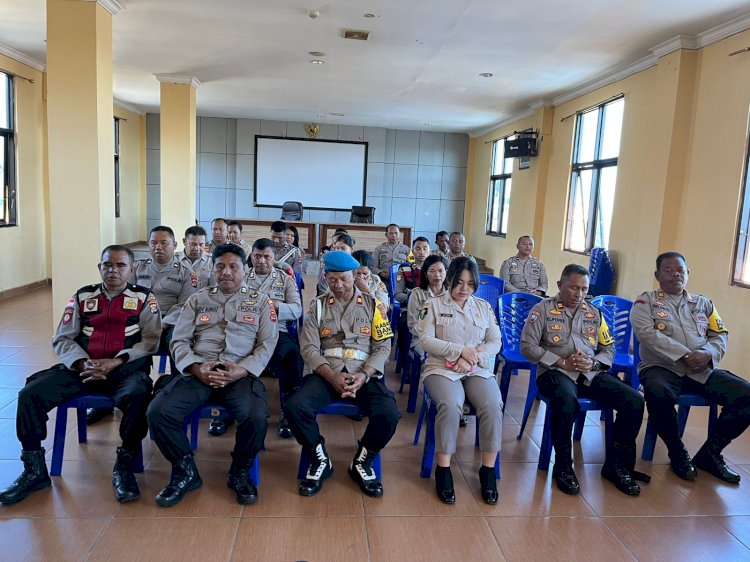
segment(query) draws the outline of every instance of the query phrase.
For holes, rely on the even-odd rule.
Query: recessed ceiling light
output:
[[[334,116],[345,116],[345,114],[341,113],[337,113],[331,112],[333,113],[329,113],[329,115]]]
[[[424,123],[424,126],[426,127],[430,127],[433,125],[430,123]]]
[[[367,13],[363,15],[363,17],[367,18],[371,18],[380,17],[375,14],[371,13]]]
[[[308,54],[314,57],[318,58],[326,56],[326,53],[317,51],[312,51],[308,52]]]
[[[478,76],[485,78],[490,78],[494,76],[493,73],[485,72],[481,73],[480,72]]]
[[[321,65],[325,63],[325,61],[320,59],[313,59],[309,62],[312,64]]]
[[[318,114],[314,116],[316,117],[314,118],[318,119],[322,119],[326,118],[326,115],[320,114]]]

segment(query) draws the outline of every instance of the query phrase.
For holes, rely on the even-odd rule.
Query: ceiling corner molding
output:
[[[750,27],[750,13],[748,13],[698,34],[697,39],[697,44],[698,48],[702,48],[711,44],[717,42],[730,36],[746,30]]]
[[[116,98],[113,98],[113,104],[125,110],[142,116],[145,115],[145,111],[143,111],[135,106],[127,103]]]
[[[201,81],[197,78],[193,76],[186,75],[172,74],[158,73],[154,75],[159,82],[163,82],[177,84],[187,84],[191,85],[195,88],[201,85]]]
[[[605,75],[577,89],[564,94],[553,99],[553,105],[557,106],[610,84],[647,69],[657,64],[657,57],[653,55],[649,55],[621,69]]]
[[[496,122],[480,129],[471,131],[469,133],[470,138],[475,138],[483,136],[495,130],[518,121],[534,116],[535,110],[531,106],[528,109]]]
[[[112,15],[116,15],[125,8],[118,0],[96,0],[96,3],[100,5]]]
[[[0,43],[0,54],[4,55],[16,61],[26,65],[40,72],[45,72],[46,68],[46,65],[20,52],[5,44]]]
[[[659,58],[675,51],[683,49],[690,50],[695,50],[699,48],[698,41],[696,36],[690,36],[680,35],[657,45],[649,49],[653,55]]]
[[[538,100],[529,104],[530,109],[534,110],[535,111],[551,105],[550,103],[545,100],[541,99],[543,100]]]

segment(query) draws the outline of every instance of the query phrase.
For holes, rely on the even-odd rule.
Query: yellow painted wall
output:
[[[515,253],[515,238],[530,231],[537,236],[536,254],[545,262],[551,278],[556,278],[567,263],[588,264],[588,257],[563,250],[575,118],[563,118],[620,93],[626,95],[614,214],[609,246],[617,271],[617,294],[633,299],[639,292],[653,287],[654,258],[660,251],[677,250],[686,254],[691,272],[689,290],[712,297],[731,332],[729,352],[722,366],[747,377],[750,352],[744,344],[750,339],[750,290],[730,285],[743,171],[747,155],[748,116],[750,105],[750,53],[728,58],[728,53],[746,47],[750,39],[749,30],[695,52],[679,51],[663,56],[655,66],[550,109],[537,111],[533,116],[508,125],[471,141],[467,194],[466,227],[468,251],[487,260],[488,266],[497,270],[501,260]],[[491,147],[485,141],[529,127],[543,129],[540,157],[532,159],[532,170],[514,170],[507,240],[484,235]]]
[[[114,116],[120,118],[120,200],[121,212],[120,217],[115,219],[116,243],[129,243],[144,240],[146,214],[145,203],[145,117],[129,111],[114,105]]]
[[[45,156],[43,90],[42,73],[0,54],[0,70],[35,80],[34,84],[17,77],[14,82],[16,96],[15,103],[17,135],[16,143],[17,159],[17,183],[18,191],[17,226],[0,228],[0,245],[3,264],[0,268],[0,291],[9,289],[46,279],[48,275],[46,248],[46,219],[44,209],[44,200],[46,196],[44,173],[42,164]]]

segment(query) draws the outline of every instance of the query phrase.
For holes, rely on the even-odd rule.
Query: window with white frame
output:
[[[511,194],[513,161],[513,157],[505,158],[505,140],[516,138],[511,136],[493,141],[491,171],[488,198],[488,204],[486,226],[486,234],[503,237],[507,235],[510,198]]]
[[[621,96],[576,114],[574,145],[566,228],[565,249],[576,252],[587,253],[594,247],[608,247],[611,223],[614,207],[614,202],[624,105],[624,98]]]
[[[0,177],[3,183],[0,192],[0,226],[14,226],[16,222],[16,203],[17,199],[15,165],[15,138],[13,77],[0,71]]]
[[[739,285],[744,285],[750,287],[750,175],[747,168],[750,163],[750,143],[746,157],[745,175],[741,200],[740,217],[736,241],[734,272],[733,275],[733,283]]]

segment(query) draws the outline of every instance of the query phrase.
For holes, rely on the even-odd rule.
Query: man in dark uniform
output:
[[[640,394],[615,376],[606,372],[611,366],[614,354],[613,341],[606,322],[597,308],[585,302],[589,284],[588,270],[581,265],[572,264],[565,267],[558,282],[559,294],[535,305],[530,312],[521,337],[521,351],[528,360],[537,365],[537,385],[541,394],[549,399],[548,406],[551,411],[550,431],[556,456],[553,475],[559,489],[568,494],[578,494],[580,489],[572,464],[572,430],[579,411],[578,396],[593,398],[606,407],[618,410],[613,429],[612,446],[607,452],[601,476],[614,483],[622,493],[635,496],[641,492],[635,478],[647,480],[646,476],[633,471],[635,464],[635,443],[642,421],[644,401]]]
[[[154,498],[161,507],[170,507],[179,503],[187,492],[199,488],[202,484],[184,428],[184,418],[208,402],[217,402],[226,407],[238,422],[232,461],[226,483],[235,493],[237,502],[241,504],[255,503],[258,498],[256,484],[250,478],[248,472],[264,442],[268,423],[268,413],[265,388],[259,377],[271,357],[278,338],[277,316],[269,296],[252,290],[244,283],[245,255],[239,246],[230,243],[216,247],[213,254],[215,286],[200,290],[188,299],[175,327],[170,347],[181,375],[174,378],[161,392],[157,393],[148,409],[148,420],[154,440],[164,456],[173,465],[170,483]]]
[[[668,252],[657,256],[655,273],[660,289],[642,293],[636,300],[631,312],[631,321],[634,333],[640,344],[641,361],[638,368],[645,395],[650,421],[667,446],[672,470],[678,477],[693,481],[697,475],[696,467],[726,482],[736,484],[740,483],[740,474],[727,465],[721,453],[730,442],[741,435],[750,424],[750,383],[728,371],[718,368],[727,348],[728,331],[713,304],[708,298],[687,292],[688,270],[684,256],[677,252]],[[675,408],[679,395],[684,392],[699,394],[722,406],[721,414],[711,430],[706,441],[692,460],[679,435]]]
[[[311,460],[305,479],[300,482],[299,493],[304,496],[312,496],[319,492],[325,479],[333,473],[333,467],[316,419],[317,414],[329,403],[340,400],[350,400],[357,404],[369,418],[369,422],[349,469],[349,475],[366,495],[374,497],[382,496],[383,488],[374,471],[372,463],[394,434],[400,416],[393,393],[384,385],[383,376],[390,349],[389,340],[392,336],[386,306],[369,296],[361,293],[354,285],[353,271],[361,265],[352,256],[342,251],[331,251],[323,256],[329,290],[311,302],[300,337],[302,353],[306,368],[313,372],[305,377],[301,387],[286,403],[285,412],[295,438],[307,451]]]
[[[31,493],[51,486],[45,462],[45,451],[41,444],[47,434],[48,412],[66,401],[85,394],[98,393],[110,395],[123,414],[119,429],[123,445],[118,448],[113,474],[113,485],[117,502],[136,500],[141,494],[131,468],[133,461],[147,432],[146,413],[152,387],[149,375],[152,363],[151,356],[157,349],[161,328],[160,314],[156,300],[148,289],[127,283],[133,269],[134,257],[132,251],[124,246],[113,245],[104,249],[99,267],[102,283],[81,288],[68,302],[53,339],[54,350],[61,362],[47,370],[32,374],[19,394],[16,418],[17,436],[23,447],[21,455],[25,470],[14,483],[0,492],[0,503],[13,504],[23,500]]]

